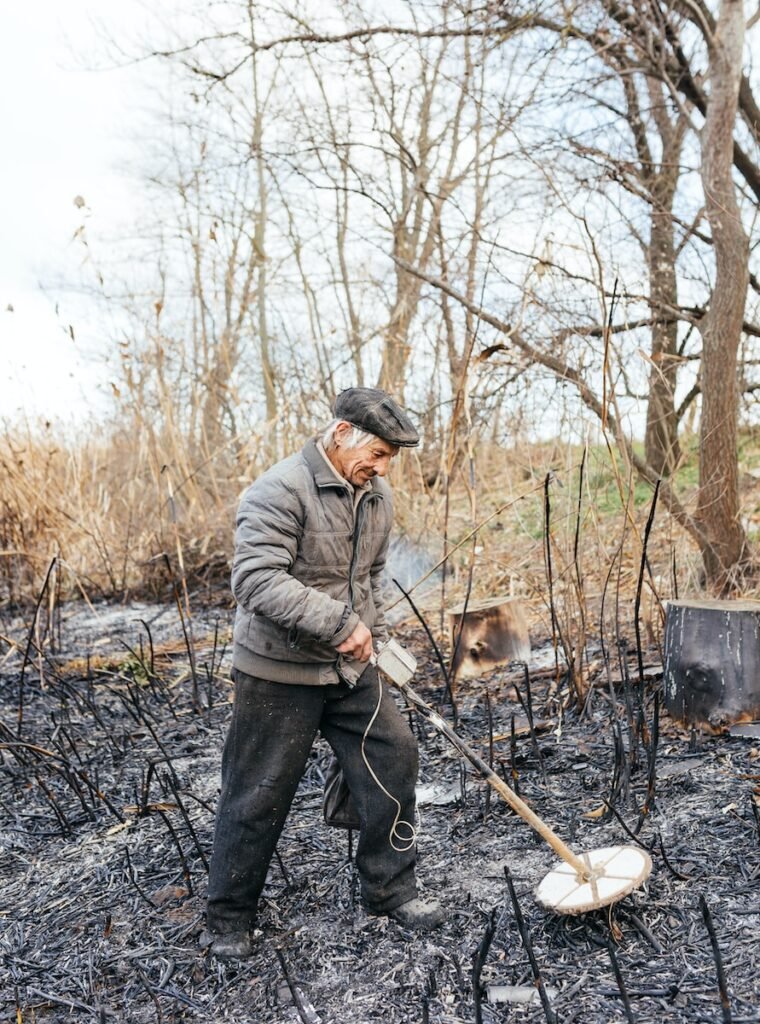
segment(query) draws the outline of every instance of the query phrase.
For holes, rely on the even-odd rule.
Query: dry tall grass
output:
[[[257,472],[255,445],[242,442],[211,454],[193,451],[171,434],[157,435],[136,422],[120,430],[99,429],[68,443],[61,442],[48,430],[7,431],[0,440],[0,603],[20,604],[35,599],[53,557],[57,557],[64,593],[125,599],[131,595],[164,596],[169,582],[181,574],[180,555],[195,587],[213,585],[227,570],[235,503],[244,481]]]
[[[52,559],[56,558],[60,595],[126,599],[133,595],[166,600],[180,579],[197,598],[226,595],[235,508],[242,490],[271,461],[261,434],[237,438],[213,451],[187,443],[176,430],[155,431],[137,418],[116,431],[100,427],[67,443],[60,442],[51,429],[6,430],[0,444],[0,606],[29,604],[37,598]],[[523,445],[510,451],[482,442],[460,463],[448,485],[428,485],[417,452],[402,452],[392,471],[399,531],[434,561],[453,548],[483,520],[489,521],[454,552],[424,602],[432,627],[442,626],[436,611],[469,595],[472,601],[500,593],[524,595],[539,632],[554,637],[581,679],[585,635],[599,632],[599,613],[630,624],[641,566],[642,538],[651,496],[649,489],[632,485],[602,447],[584,454],[577,444]],[[642,586],[642,620],[654,639],[659,631],[659,602],[679,592],[693,592],[698,585],[698,558],[689,544],[660,509],[649,542]],[[550,518],[549,544],[545,527],[548,472],[552,474],[548,490]],[[294,451],[309,434],[289,436]],[[551,588],[546,570],[551,557]]]
[[[659,643],[663,618],[663,602],[680,592],[681,596],[699,588],[699,556],[687,537],[677,529],[662,507],[657,511],[643,560],[645,530],[653,496],[650,488],[636,484],[603,446],[584,451],[582,446],[557,442],[549,444],[522,444],[510,451],[484,442],[477,446],[472,468],[463,462],[448,491],[425,489],[413,466],[414,455],[407,455],[394,482],[400,527],[410,537],[438,554],[446,537],[449,550],[476,525],[486,520],[474,539],[451,554],[447,577],[425,600],[430,613],[468,597],[473,601],[501,594],[521,596],[529,610],[535,636],[553,637],[560,663],[567,665],[581,699],[587,674],[587,640],[601,634],[634,640],[634,611],[638,602],[638,620],[644,642]],[[431,624],[442,628],[443,616],[430,615]]]

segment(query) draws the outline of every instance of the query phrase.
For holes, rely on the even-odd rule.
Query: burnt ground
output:
[[[263,898],[256,955],[242,965],[226,966],[198,948],[220,758],[230,707],[225,611],[195,620],[197,684],[194,688],[176,610],[134,605],[128,609],[100,608],[95,618],[65,609],[56,630],[35,632],[22,682],[21,668],[28,630],[21,621],[0,623],[0,632],[20,646],[0,645],[1,700],[0,995],[4,1021],[191,1021],[456,1024],[547,1020],[543,1005],[496,1002],[503,986],[531,987],[533,974],[504,876],[508,866],[543,983],[549,990],[556,1021],[598,1024],[626,1019],[641,1022],[760,1021],[760,979],[755,964],[760,934],[760,828],[753,802],[760,778],[760,741],[685,733],[661,714],[653,774],[645,746],[630,739],[637,687],[595,688],[582,716],[544,668],[531,671],[531,694],[538,733],[525,730],[512,683],[525,681],[516,667],[461,686],[459,732],[485,757],[489,757],[489,692],[494,765],[577,852],[631,841],[624,830],[636,828],[652,777],[655,792],[637,837],[651,852],[655,867],[647,885],[610,909],[575,918],[555,916],[536,904],[532,891],[555,860],[554,854],[458,757],[433,727],[409,714],[421,747],[420,876],[425,890],[447,905],[450,920],[436,933],[418,936],[362,911],[348,833],[323,825],[320,796],[328,751],[316,746],[286,826]],[[438,669],[420,632],[402,628],[397,635],[419,655],[416,689],[448,715]],[[652,751],[657,671],[650,671],[643,703]],[[714,931],[726,980],[728,1006],[723,1008],[704,904]],[[627,996],[626,1008],[610,954],[611,944]],[[612,798],[616,814],[608,814],[603,801]]]

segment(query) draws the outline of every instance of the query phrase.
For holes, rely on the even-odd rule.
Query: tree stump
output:
[[[493,599],[468,603],[465,613],[463,604],[447,610],[453,659],[451,669],[453,679],[474,678],[489,670],[513,661],[527,661],[530,655],[530,644],[527,624],[521,600],[499,597]],[[455,651],[460,628],[462,633]]]
[[[668,603],[666,618],[664,660],[663,668],[665,704],[672,717],[687,724],[705,725],[717,731],[737,722],[760,718],[760,602],[747,600],[677,600]]]

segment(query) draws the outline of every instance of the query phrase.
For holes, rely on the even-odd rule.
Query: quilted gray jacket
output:
[[[351,634],[360,619],[379,641],[386,638],[381,581],[393,516],[391,492],[386,482],[377,476],[355,506],[354,488],[336,475],[319,450],[313,439],[300,452],[276,464],[254,482],[244,494],[238,512],[231,585],[237,604],[234,632],[233,666],[249,674],[273,681],[323,685],[342,680],[352,685],[367,665],[340,655],[335,648]]]

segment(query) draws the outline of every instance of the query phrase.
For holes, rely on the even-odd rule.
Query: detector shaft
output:
[[[548,843],[561,859],[570,864],[581,878],[588,879],[591,873],[589,866],[576,856],[551,828],[540,819],[535,813],[493,770],[488,764],[459,737],[441,717],[413,690],[407,684],[392,680],[410,703],[420,711],[478,771],[486,781],[512,808],[521,817]]]

